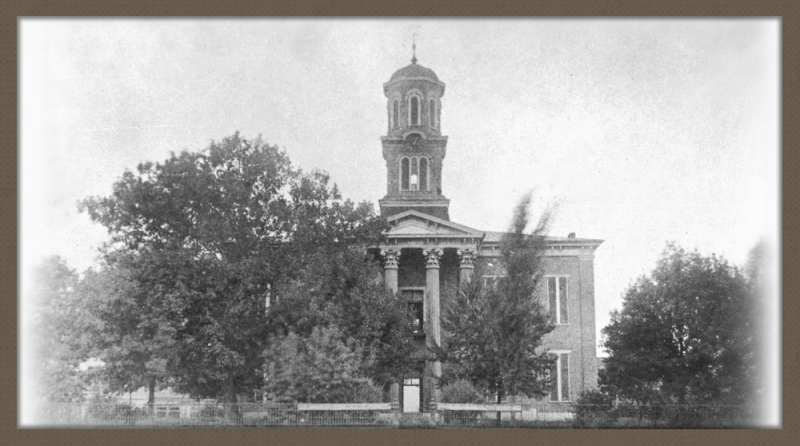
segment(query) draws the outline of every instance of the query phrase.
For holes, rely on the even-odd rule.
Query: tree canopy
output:
[[[309,335],[302,337],[292,332],[273,341],[265,354],[266,366],[266,376],[265,391],[276,396],[280,400],[288,400],[301,402],[324,403],[380,402],[383,394],[379,390],[373,398],[378,401],[359,401],[365,387],[371,387],[371,383],[363,372],[365,363],[363,359],[364,351],[359,342],[352,338],[345,340],[337,327],[314,327]]]
[[[116,318],[113,311],[103,312],[105,325],[99,344],[105,352],[116,352],[112,363],[136,362],[125,368],[142,379],[157,376],[168,377],[175,390],[197,397],[222,397],[230,402],[263,386],[263,353],[273,331],[266,309],[268,297],[298,288],[308,277],[309,265],[318,264],[322,252],[331,260],[359,246],[361,263],[365,262],[363,248],[377,241],[384,224],[368,203],[355,204],[341,198],[335,185],[331,186],[328,175],[317,171],[306,173],[292,167],[286,153],[274,146],[241,138],[238,133],[219,142],[213,142],[204,151],[176,153],[162,163],[140,163],[136,173],[127,172],[115,183],[111,196],[87,198],[79,205],[93,220],[107,227],[112,239],[105,248],[105,266],[119,284],[107,297],[106,305],[120,310]]]
[[[322,327],[334,328],[343,339],[359,342],[362,365],[359,370],[362,377],[369,377],[378,384],[384,385],[395,381],[410,365],[407,360],[416,347],[413,336],[413,318],[406,304],[393,293],[386,291],[380,267],[357,250],[321,250],[310,259],[300,278],[292,281],[282,288],[278,300],[269,310],[268,323],[273,339],[280,339],[290,333],[303,337],[309,337],[314,329]]]
[[[688,252],[674,244],[668,244],[652,273],[635,281],[625,293],[622,311],[613,311],[610,324],[603,330],[605,348],[609,355],[600,374],[600,384],[605,391],[621,398],[644,404],[672,403],[685,404],[742,404],[753,395],[757,328],[757,303],[753,288],[740,270],[718,256],[705,257],[696,251]]]
[[[536,295],[536,291],[543,276],[542,254],[545,248],[545,235],[552,217],[552,209],[546,209],[530,234],[525,232],[528,228],[532,194],[525,195],[514,212],[511,226],[501,241],[501,264],[507,275],[493,285],[485,285],[481,279],[473,280],[462,286],[458,293],[445,305],[442,313],[443,349],[440,354],[448,372],[445,381],[465,379],[479,387],[497,395],[499,403],[505,395],[524,394],[533,397],[542,397],[548,392],[548,376],[553,360],[541,348],[542,338],[554,328]],[[482,273],[479,265],[473,274],[480,279]]]

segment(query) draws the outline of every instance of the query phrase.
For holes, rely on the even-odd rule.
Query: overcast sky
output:
[[[108,195],[115,180],[142,161],[164,161],[171,151],[198,150],[236,131],[284,147],[297,167],[328,170],[346,198],[376,202],[386,193],[386,172],[379,139],[387,130],[386,102],[382,87],[394,71],[410,63],[412,35],[416,31],[418,63],[434,70],[447,87],[442,102],[441,129],[449,138],[443,173],[443,194],[450,199],[451,220],[481,230],[505,230],[514,205],[524,192],[535,187],[542,201],[557,201],[560,206],[552,234],[604,239],[595,260],[598,331],[609,322],[608,312],[620,306],[622,293],[634,278],[651,270],[668,240],[705,254],[716,253],[741,266],[758,238],[778,241],[779,193],[779,21],[764,19],[676,19],[328,20],[254,20],[24,19],[20,21],[21,139],[20,147],[21,271],[48,255],[59,254],[79,271],[90,267],[107,233],[76,210],[76,202],[90,195]]]

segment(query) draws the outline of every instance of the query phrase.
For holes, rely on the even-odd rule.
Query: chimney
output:
[[[575,238],[576,235],[575,232],[570,232],[567,237],[570,238]]]

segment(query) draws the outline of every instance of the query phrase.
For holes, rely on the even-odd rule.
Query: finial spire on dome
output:
[[[413,35],[412,52],[413,52],[411,62],[413,63],[411,64],[416,64],[417,60],[415,53],[416,47],[415,39],[416,37],[416,31]]]

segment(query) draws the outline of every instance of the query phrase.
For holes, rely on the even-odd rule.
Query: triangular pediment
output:
[[[482,237],[484,232],[445,220],[414,210],[409,210],[392,216],[387,219],[391,227],[384,235],[391,237]]]

